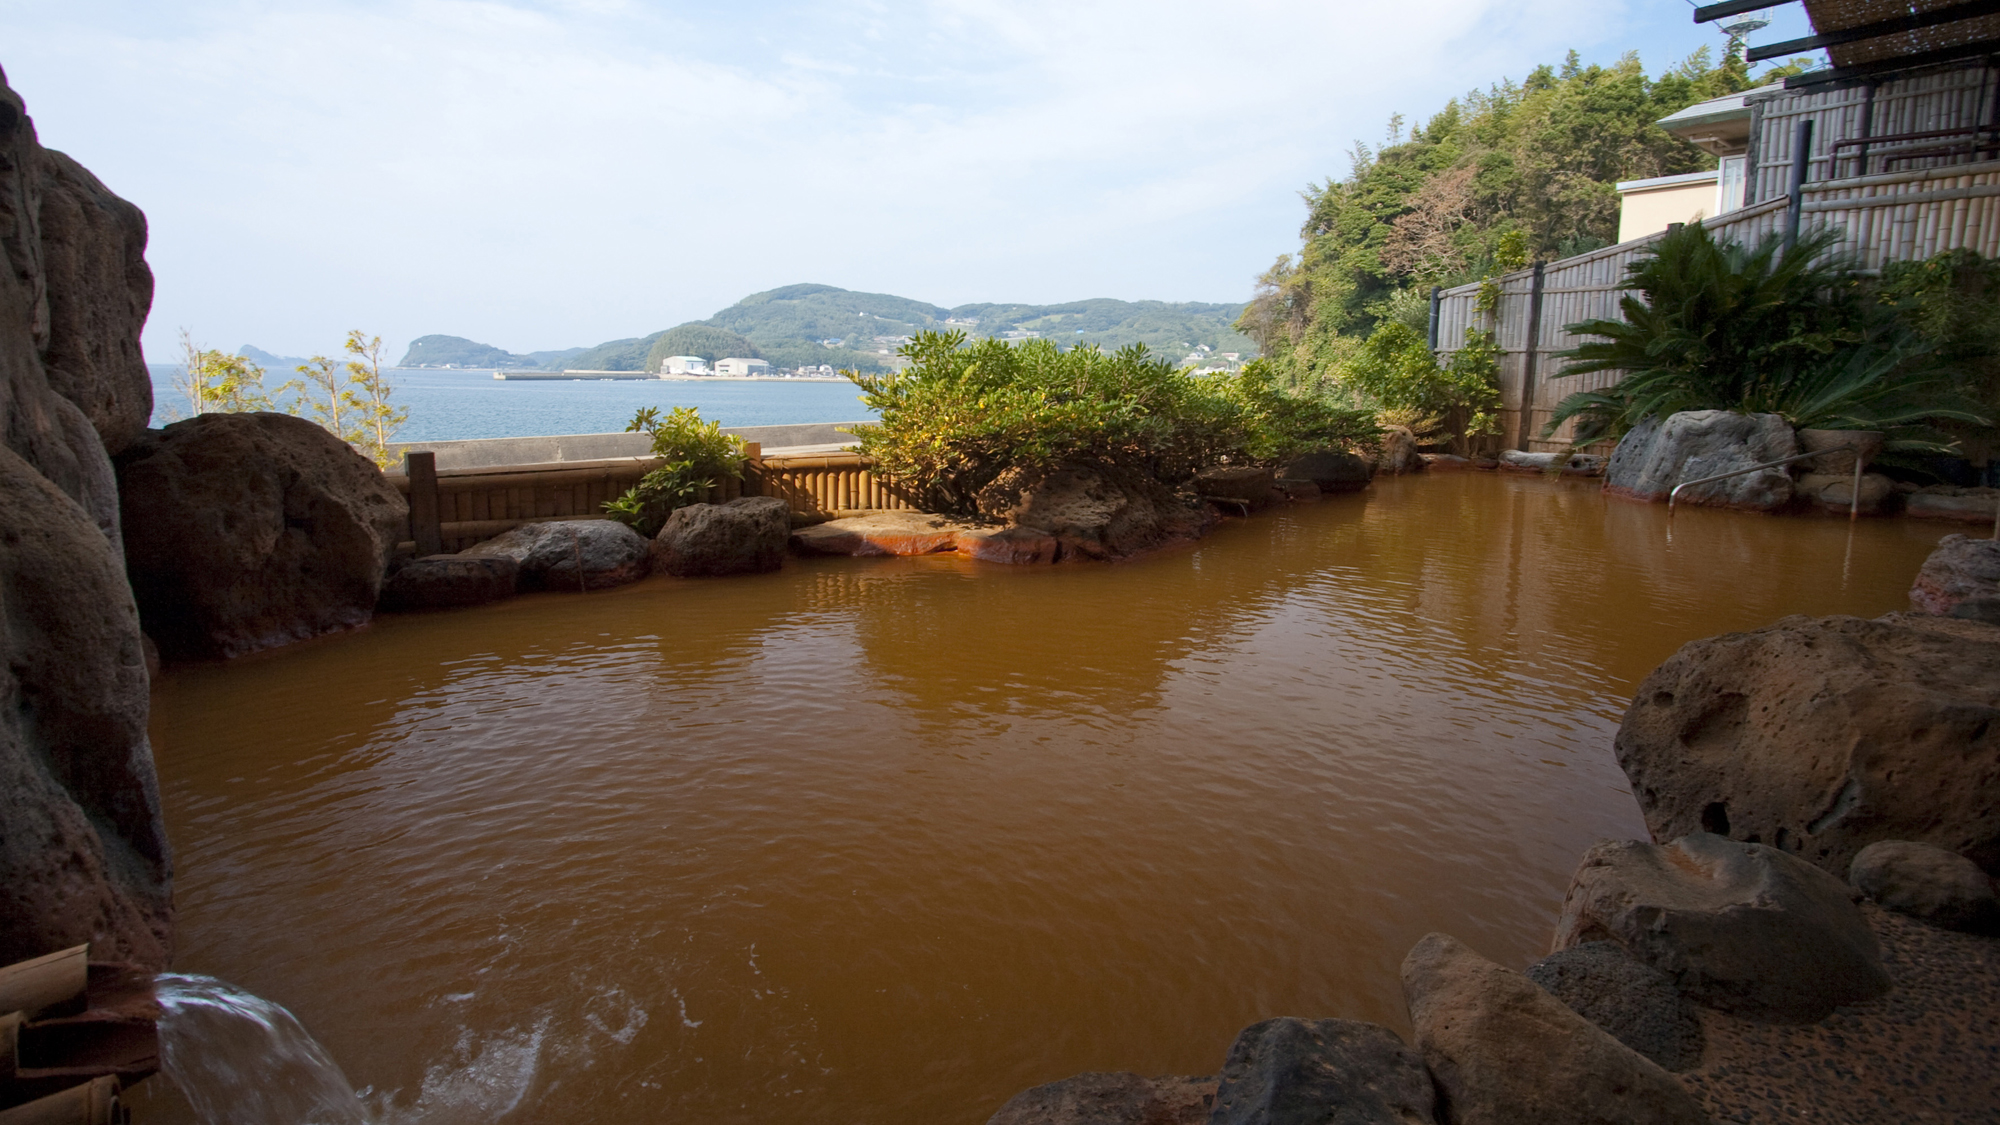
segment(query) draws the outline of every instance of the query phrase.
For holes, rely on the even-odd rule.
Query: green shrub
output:
[[[1497,382],[1497,351],[1490,332],[1469,328],[1464,344],[1443,367],[1438,364],[1423,335],[1407,324],[1391,321],[1377,327],[1341,372],[1341,384],[1378,402],[1386,410],[1432,419],[1462,453],[1469,435],[1496,433],[1501,402]]]
[[[1559,403],[1543,435],[1575,417],[1577,442],[1618,436],[1642,419],[1689,410],[1712,409],[1780,414],[1797,427],[1889,430],[1894,448],[1940,447],[1928,424],[1948,420],[1990,425],[1956,388],[1934,345],[1904,322],[1897,304],[1885,303],[1849,260],[1833,251],[1840,235],[1828,230],[1804,236],[1787,252],[1776,234],[1751,247],[1711,236],[1699,223],[1663,236],[1651,253],[1628,266],[1630,294],[1619,302],[1623,320],[1594,320],[1566,326],[1571,333],[1599,337],[1560,355],[1569,361],[1558,378],[1605,370],[1625,373],[1614,387],[1572,394]]]
[[[719,422],[703,422],[694,408],[676,407],[662,420],[656,407],[639,410],[625,432],[646,432],[651,435],[653,454],[664,461],[622,496],[603,504],[608,515],[650,538],[657,533],[673,510],[697,501],[723,477],[741,479],[743,453],[742,440],[721,432]]]
[[[1217,463],[1277,457],[1303,446],[1366,438],[1374,433],[1364,414],[1290,397],[1277,388],[1267,368],[1253,363],[1242,375],[1193,376],[1150,356],[1143,346],[1128,346],[1108,355],[1090,345],[1063,351],[1045,339],[1014,345],[989,338],[967,344],[963,332],[924,332],[900,350],[910,363],[903,371],[887,374],[845,373],[880,417],[880,423],[856,430],[862,452],[876,459],[876,471],[912,490],[926,511],[972,514],[978,491],[1010,467],[1043,468],[1066,462],[1141,470],[1171,485]]]

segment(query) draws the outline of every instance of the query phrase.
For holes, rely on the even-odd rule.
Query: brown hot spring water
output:
[[[1382,481],[1367,492],[1230,521],[1198,546],[1127,564],[1008,568],[951,558],[792,560],[776,575],[532,596],[480,610],[381,619],[370,629],[231,664],[170,670],[154,691],[154,745],[178,865],[179,971],[216,975],[295,1012],[385,1120],[437,1123],[703,1121],[976,1125],[1020,1089],[1088,1070],[1210,1074],[1243,1024],[1280,1014],[1377,1020],[1408,1034],[1396,966],[1420,935],[1444,929],[1507,965],[1539,956],[1576,858],[1596,838],[1645,835],[1610,742],[1636,683],[1684,641],[1801,614],[1895,611],[1942,525],[1681,512],[1670,534],[1662,508],[1604,499],[1593,484],[1471,474]],[[182,1097],[158,1080],[136,1092],[141,1122],[194,1121]]]

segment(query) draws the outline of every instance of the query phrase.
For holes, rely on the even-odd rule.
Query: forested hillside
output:
[[[1580,65],[1573,51],[1562,67],[1540,66],[1519,83],[1509,80],[1451,101],[1424,124],[1406,132],[1398,116],[1379,151],[1356,143],[1349,176],[1308,187],[1300,250],[1283,256],[1259,279],[1253,300],[1237,323],[1295,384],[1319,384],[1333,375],[1375,325],[1390,318],[1421,326],[1431,285],[1450,286],[1481,278],[1494,268],[1503,237],[1530,259],[1554,259],[1613,244],[1618,222],[1617,181],[1711,169],[1715,158],[1656,127],[1657,120],[1698,101],[1745,89],[1798,69],[1777,67],[1753,80],[1737,55],[1718,65],[1705,49],[1656,77],[1647,75],[1636,52],[1610,67]]]

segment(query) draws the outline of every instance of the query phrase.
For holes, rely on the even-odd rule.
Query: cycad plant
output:
[[[1847,257],[1835,252],[1839,232],[1822,231],[1803,236],[1787,251],[1776,234],[1749,248],[1691,224],[1662,237],[1651,254],[1632,263],[1620,320],[1593,320],[1567,326],[1568,332],[1596,338],[1558,356],[1568,361],[1559,378],[1611,370],[1625,373],[1612,388],[1574,393],[1558,404],[1544,435],[1574,417],[1578,444],[1621,434],[1646,417],[1703,409],[1778,413],[1798,427],[1887,430],[1900,448],[1939,447],[1923,424],[1948,419],[1990,425],[1953,387],[1931,344],[1903,324],[1894,305],[1883,302]]]

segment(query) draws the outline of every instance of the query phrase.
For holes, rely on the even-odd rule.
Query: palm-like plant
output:
[[[1834,251],[1839,233],[1825,230],[1801,237],[1788,252],[1776,234],[1751,247],[1714,237],[1697,223],[1664,235],[1650,255],[1632,263],[1620,320],[1593,320],[1566,326],[1574,334],[1598,337],[1558,356],[1568,361],[1559,377],[1618,370],[1626,375],[1612,388],[1574,393],[1558,404],[1544,435],[1575,418],[1577,442],[1619,435],[1646,417],[1703,409],[1777,413],[1802,427],[1890,430],[1900,446],[1932,445],[1918,429],[1925,423],[1949,419],[1989,425],[1950,385],[1949,373],[1932,356],[1933,347],[1902,324],[1893,305],[1885,304],[1867,287],[1848,258]]]

